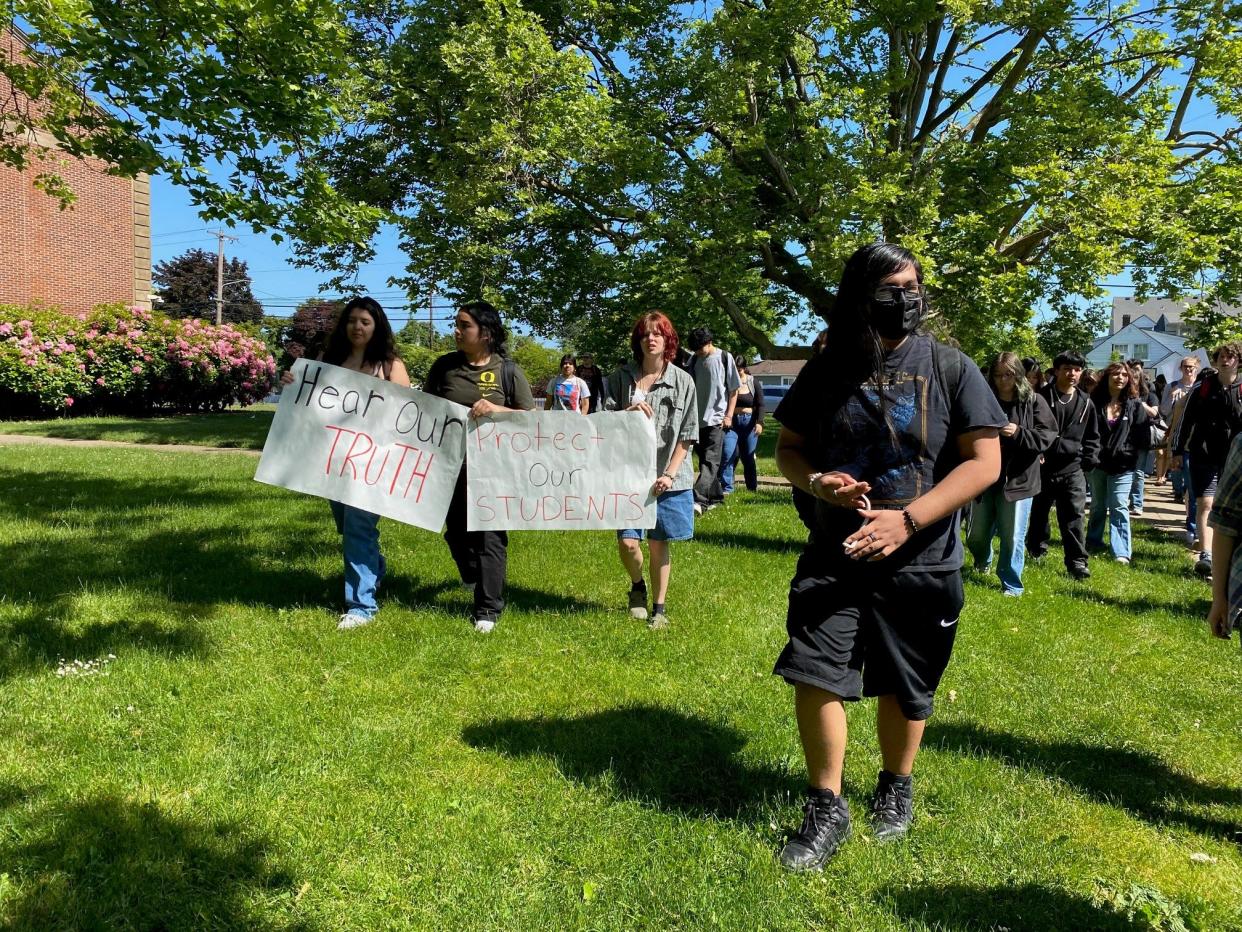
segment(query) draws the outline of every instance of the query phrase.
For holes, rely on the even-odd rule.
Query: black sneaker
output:
[[[1210,579],[1212,575],[1212,562],[1211,555],[1205,551],[1200,553],[1199,557],[1194,566],[1194,572],[1199,576],[1205,579]]]
[[[815,796],[808,794],[804,807],[804,817],[800,828],[791,837],[780,852],[779,859],[781,866],[792,872],[818,871],[834,855],[850,833],[850,821],[848,805],[842,797],[829,794],[825,796]]]
[[[647,605],[647,591],[645,584],[636,588],[631,588],[628,599],[629,611],[631,617],[637,620],[646,620],[648,616]]]
[[[1067,569],[1070,576],[1076,580],[1085,580],[1090,578],[1091,574],[1087,564],[1084,562],[1071,564]]]
[[[912,777],[900,778],[883,769],[879,774],[878,783],[870,802],[871,822],[874,837],[881,842],[891,840],[906,834],[913,822],[912,801]]]

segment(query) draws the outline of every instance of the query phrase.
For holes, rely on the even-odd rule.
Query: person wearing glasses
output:
[[[940,679],[948,663],[963,601],[958,510],[993,484],[1000,474],[1000,429],[1010,423],[974,362],[918,330],[927,308],[921,265],[913,254],[897,244],[875,243],[858,249],[846,262],[828,323],[830,338],[825,351],[808,362],[778,407],[777,465],[793,485],[814,498],[815,523],[791,583],[786,624],[788,641],[773,670],[790,684],[809,781],[802,822],[779,854],[781,864],[790,871],[819,870],[851,832],[849,808],[841,795],[847,731],[844,703],[877,696],[877,729],[883,765],[869,803],[872,834],[878,841],[901,837],[913,823],[913,766]]]
[[[1192,547],[1197,536],[1197,528],[1193,494],[1188,496],[1190,456],[1183,454],[1181,468],[1173,468],[1172,443],[1179,430],[1187,399],[1196,382],[1200,367],[1200,360],[1194,356],[1187,356],[1179,362],[1180,377],[1177,381],[1169,383],[1162,397],[1160,409],[1161,418],[1169,425],[1164,451],[1165,467],[1172,486],[1174,504],[1185,505],[1185,530],[1187,547]]]

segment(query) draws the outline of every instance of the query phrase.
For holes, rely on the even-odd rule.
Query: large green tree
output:
[[[416,297],[434,284],[453,295],[487,294],[543,333],[621,332],[639,308],[661,305],[683,323],[701,321],[770,357],[796,353],[772,342],[782,327],[829,311],[843,260],[857,245],[881,237],[902,241],[926,258],[933,296],[949,330],[971,351],[1031,338],[1032,310],[1064,311],[1101,295],[1099,281],[1128,267],[1140,293],[1178,295],[1210,279],[1214,298],[1242,294],[1242,36],[1237,2],[1188,0],[1177,5],[1036,0],[873,0],[723,0],[698,5],[639,0],[349,0],[343,3],[218,0],[138,13],[120,2],[18,1],[17,8],[53,60],[83,72],[148,159],[164,143],[190,147],[178,177],[199,189],[208,209],[279,227],[297,236],[305,258],[349,275],[383,220],[396,225],[411,263],[400,282]],[[154,130],[115,104],[155,109]],[[226,172],[195,173],[205,157],[226,162]],[[139,78],[129,71],[140,47]]]

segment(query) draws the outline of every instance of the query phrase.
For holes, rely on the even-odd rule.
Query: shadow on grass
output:
[[[1195,619],[1205,619],[1211,604],[1210,589],[1205,586],[1204,597],[1187,600],[1183,598],[1158,599],[1147,596],[1129,598],[1103,594],[1083,583],[1073,584],[1053,585],[1054,594],[1078,601],[1110,606],[1126,612],[1139,614],[1151,612],[1168,613]]]
[[[325,600],[329,582],[324,576],[296,567],[303,551],[313,548],[340,549],[326,504],[319,515],[311,503],[285,500],[266,508],[269,499],[282,494],[259,485],[240,496],[236,479],[108,478],[60,471],[24,472],[0,469],[0,509],[10,516],[53,527],[67,524],[76,532],[70,538],[40,547],[21,539],[0,547],[0,578],[9,594],[44,602],[93,584],[119,585],[156,592],[164,599],[183,603],[250,602],[283,607]],[[290,554],[265,552],[272,538],[272,514],[279,517],[279,543]]]
[[[242,825],[221,822],[203,825],[173,818],[155,806],[104,796],[75,804],[63,811],[41,812],[36,822],[0,843],[0,854],[7,869],[21,879],[21,889],[10,892],[3,909],[11,929],[104,929],[279,928],[306,930],[312,925],[260,913],[253,903],[287,893],[290,902],[298,890],[292,875],[269,862],[264,841]]]
[[[1137,924],[1109,908],[1093,905],[1087,898],[1052,887],[1029,884],[1015,887],[1007,886],[936,885],[927,884],[910,888],[890,888],[884,892],[882,901],[907,923],[919,921],[944,932],[1003,929],[1013,932],[1134,932],[1151,928],[1146,924]]]
[[[1097,802],[1118,808],[1156,825],[1176,823],[1198,832],[1242,845],[1242,823],[1193,811],[1189,807],[1223,806],[1242,807],[1242,788],[1208,784],[1173,770],[1158,757],[1146,751],[1073,742],[1048,741],[993,731],[973,723],[931,723],[927,729],[923,746],[937,746],[946,750],[986,755],[1013,766],[1034,768],[1066,783]]]
[[[187,655],[201,657],[209,651],[207,641],[195,621],[181,617],[175,623],[131,618],[110,622],[102,621],[71,629],[62,621],[34,608],[27,608],[17,620],[3,628],[4,635],[0,640],[0,682],[32,669],[47,670],[61,661],[90,660],[126,649],[138,649],[171,656]]]
[[[710,530],[703,529],[701,525],[695,528],[695,541],[718,546],[774,553],[800,554],[805,545],[805,538],[780,538],[768,537],[740,531]]]
[[[588,786],[607,785],[624,797],[661,809],[694,815],[747,819],[767,800],[799,794],[802,784],[786,773],[768,768],[755,768],[737,760],[746,739],[733,728],[658,707],[634,705],[581,716],[491,721],[466,726],[462,739],[472,747],[512,756],[536,756],[550,758],[565,777]]]

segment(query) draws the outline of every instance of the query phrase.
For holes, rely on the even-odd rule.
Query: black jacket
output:
[[[1000,437],[1002,463],[999,483],[1003,483],[1004,499],[1011,502],[1031,498],[1041,490],[1040,455],[1048,449],[1057,437],[1056,424],[1047,402],[1040,394],[1032,394],[1026,401],[1000,402],[1002,408],[1019,429],[1013,437]]]
[[[1100,450],[1100,436],[1096,408],[1087,394],[1077,389],[1069,404],[1061,404],[1054,383],[1039,390],[1051,410],[1058,430],[1058,436],[1044,454],[1043,477],[1048,478],[1071,474],[1079,469],[1090,471],[1098,462]]]
[[[1110,426],[1106,417],[1107,397],[1102,400],[1093,397],[1100,434],[1101,447],[1098,468],[1111,475],[1118,475],[1136,468],[1140,452],[1148,449],[1145,444],[1135,442],[1150,428],[1150,419],[1139,399],[1127,399],[1116,423]]]
[[[1192,461],[1222,467],[1227,456],[1232,439],[1242,428],[1242,378],[1238,379],[1226,390],[1214,373],[1203,378],[1192,388],[1186,399],[1186,404],[1173,445],[1174,455],[1188,454]]]

